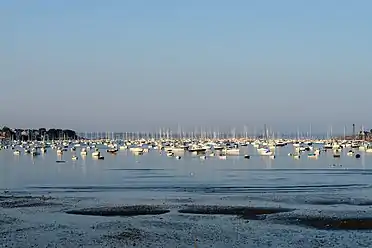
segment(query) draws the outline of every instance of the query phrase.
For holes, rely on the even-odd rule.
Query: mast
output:
[[[346,140],[346,126],[344,126],[344,134],[343,139]]]
[[[300,137],[299,138],[300,134],[299,127],[297,127],[297,141],[299,141]]]

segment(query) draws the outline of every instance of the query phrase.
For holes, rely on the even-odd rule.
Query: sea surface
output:
[[[333,158],[332,151],[324,152],[316,159],[308,158],[306,152],[298,160],[287,155],[294,151],[292,146],[277,148],[275,159],[257,155],[255,147],[241,147],[241,155],[250,154],[252,158],[246,159],[242,156],[228,156],[226,160],[221,160],[217,157],[208,157],[204,160],[189,153],[182,154],[180,160],[155,150],[137,157],[129,151],[119,151],[115,156],[102,149],[104,160],[94,160],[90,154],[83,159],[77,149],[78,161],[72,161],[72,152],[66,152],[58,158],[55,150],[49,149],[46,154],[34,157],[23,154],[16,156],[11,149],[0,151],[0,247],[173,247],[250,247],[372,247],[372,155],[357,151],[362,155],[360,159],[346,155],[347,147],[340,158]],[[66,163],[55,163],[63,159]]]

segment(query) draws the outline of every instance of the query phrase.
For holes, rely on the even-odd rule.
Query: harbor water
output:
[[[115,154],[108,153],[103,149],[104,160],[93,159],[90,153],[84,158],[78,154],[78,160],[72,160],[72,152],[68,151],[58,158],[56,150],[50,149],[45,153],[34,157],[25,154],[15,155],[11,149],[0,150],[0,226],[1,238],[0,247],[187,247],[303,247],[372,247],[372,154],[356,151],[362,157],[347,156],[345,148],[339,158],[334,158],[331,152],[322,152],[318,158],[309,158],[306,153],[296,159],[287,154],[294,151],[291,145],[276,148],[275,158],[258,155],[255,148],[249,145],[241,148],[240,156],[228,156],[223,160],[216,156],[203,159],[188,152],[180,154],[181,158],[169,157],[163,152],[152,150],[137,157],[127,150],[119,151]],[[249,159],[244,158],[244,154],[251,155]]]

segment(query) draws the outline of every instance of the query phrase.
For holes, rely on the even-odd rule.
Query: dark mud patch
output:
[[[221,200],[232,201],[230,200],[251,201],[260,201],[280,203],[284,203],[294,205],[302,204],[305,205],[336,206],[336,205],[355,206],[372,206],[372,199],[360,198],[350,198],[349,196],[341,195],[334,196],[326,195],[317,196],[309,195],[311,196],[306,195],[280,196],[273,194],[266,194],[268,195],[254,196],[229,196],[221,198]]]
[[[5,208],[21,208],[40,207],[47,207],[58,206],[63,205],[58,203],[48,201],[48,200],[35,199],[29,198],[31,199],[15,200],[9,200],[0,202],[0,207]]]
[[[159,215],[163,214],[168,213],[171,211],[157,206],[139,205],[135,205],[137,206],[124,206],[108,207],[90,208],[86,208],[84,209],[67,211],[66,213],[69,214],[81,215],[102,216],[125,216],[130,217],[128,216],[150,215]]]
[[[265,215],[275,214],[280,213],[293,211],[293,209],[279,208],[263,208],[253,207],[231,206],[193,206],[177,211],[180,213],[189,214],[212,215],[235,215],[245,219],[261,219],[265,218]]]
[[[188,204],[196,202],[191,198],[167,198],[166,201],[168,202],[181,204],[185,204],[189,203]]]
[[[139,241],[146,237],[145,233],[141,230],[136,228],[128,228],[128,229],[119,233],[115,234],[106,235],[103,237],[107,238],[114,239],[122,241],[128,241],[132,242]]]
[[[26,200],[30,199],[41,200],[50,200],[54,199],[54,198],[47,196],[41,195],[43,196],[39,196],[23,195],[16,195],[18,196],[12,195],[0,195],[0,201],[11,200]]]
[[[323,199],[319,200],[309,200],[304,202],[311,205],[341,205],[360,206],[372,206],[372,202],[371,200],[357,199]]]
[[[292,217],[281,220],[287,224],[309,227],[317,229],[326,230],[372,230],[372,218],[362,218],[364,217],[356,218],[341,218],[322,216],[299,216],[295,217]]]

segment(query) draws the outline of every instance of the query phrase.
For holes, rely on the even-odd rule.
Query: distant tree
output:
[[[11,129],[9,127],[5,126],[4,126],[1,131],[6,133],[7,132],[11,131]]]
[[[49,138],[49,139],[54,140],[58,138],[57,134],[56,133],[56,129],[52,129],[54,128],[50,129],[46,132]]]
[[[61,129],[56,129],[56,134],[58,138],[59,139],[63,139],[63,130]]]
[[[63,136],[69,139],[76,139],[77,137],[76,132],[72,130],[66,129],[64,130],[63,131]]]
[[[40,135],[44,135],[45,134],[47,130],[44,128],[39,128],[39,130],[38,130]]]
[[[16,140],[20,140],[21,138],[21,134],[23,130],[21,129],[16,129],[14,130],[15,134],[15,138]]]
[[[20,135],[20,139],[24,141],[27,141],[29,138],[29,131],[27,130],[21,130]]]
[[[52,129],[54,128],[47,130],[46,128],[32,129],[12,129],[6,126],[2,126],[4,127],[0,127],[0,135],[4,135],[7,138],[17,139],[19,140],[28,141],[29,139],[34,140],[41,140],[45,137],[47,137],[47,139],[55,140],[61,138],[75,139],[79,137],[78,136],[75,131],[68,129],[63,130],[61,129]]]
[[[6,139],[7,138],[15,139],[15,132],[10,128],[6,126],[4,126],[1,131],[2,131],[3,135],[5,135]]]

